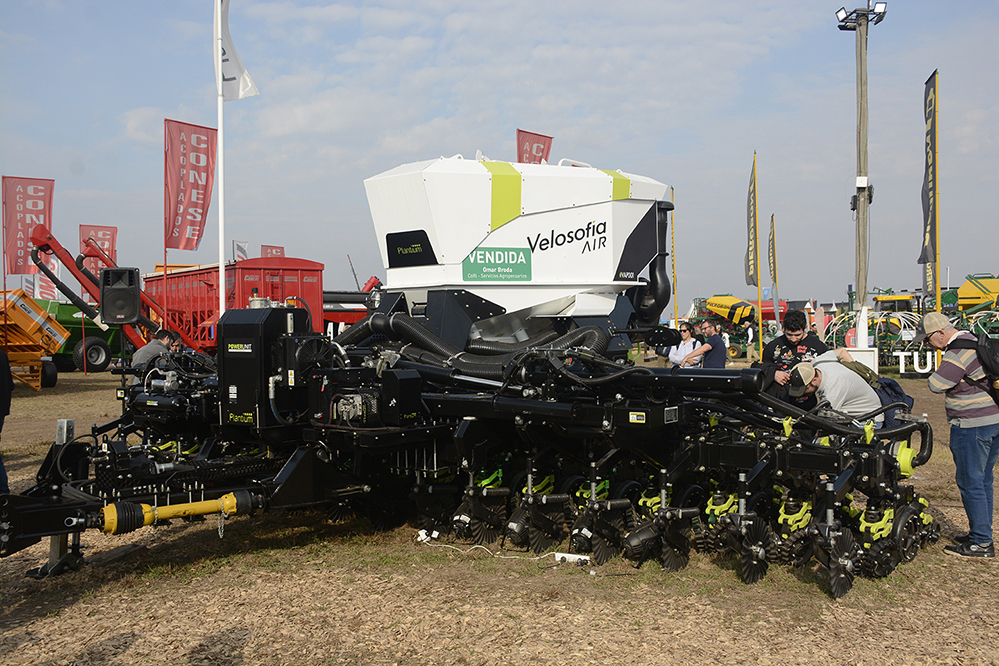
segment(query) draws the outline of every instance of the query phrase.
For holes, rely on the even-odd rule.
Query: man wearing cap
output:
[[[968,557],[995,558],[992,529],[994,482],[993,471],[999,456],[999,407],[985,389],[972,382],[984,382],[986,376],[974,349],[951,348],[956,339],[975,341],[974,335],[967,331],[958,331],[942,313],[931,312],[922,317],[914,342],[919,343],[925,341],[936,350],[946,350],[938,367],[928,380],[928,387],[934,393],[945,393],[946,415],[951,426],[949,444],[956,466],[956,480],[969,523],[969,533],[954,538],[956,545],[945,545],[944,552]]]
[[[803,311],[791,309],[787,311],[783,321],[783,333],[767,344],[763,351],[759,367],[764,373],[764,391],[769,394],[806,411],[812,409],[817,403],[812,395],[797,400],[788,394],[788,384],[791,370],[796,364],[812,360],[830,349],[807,329],[807,316]]]
[[[840,362],[841,358],[850,360],[845,350],[835,350],[823,353],[809,362],[802,362],[792,368],[788,385],[789,396],[796,398],[814,393],[819,401],[828,401],[832,409],[854,417],[860,417],[882,408],[881,401],[874,389],[856,372]],[[878,414],[874,419],[876,428],[880,428],[884,420],[883,414]]]

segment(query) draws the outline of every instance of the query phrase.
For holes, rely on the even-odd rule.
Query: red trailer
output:
[[[284,257],[267,257],[226,263],[226,308],[246,308],[253,296],[282,302],[292,299],[299,305],[304,305],[311,312],[313,330],[323,332],[323,314],[322,263],[303,259]],[[184,331],[206,351],[214,351],[218,303],[218,264],[168,270],[164,279],[163,271],[143,275],[144,289],[166,312],[166,328]]]

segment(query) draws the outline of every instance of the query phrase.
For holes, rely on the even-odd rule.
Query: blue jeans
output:
[[[994,486],[993,486],[994,468],[999,457],[999,424],[968,428],[961,428],[952,424],[950,432],[950,447],[956,467],[956,482],[960,492],[969,523],[969,538],[972,543],[987,544],[993,541],[992,526]]]

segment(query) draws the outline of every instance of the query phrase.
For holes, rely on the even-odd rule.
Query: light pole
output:
[[[856,210],[856,306],[858,310],[866,304],[867,289],[868,239],[868,207],[873,199],[873,189],[868,178],[868,114],[867,91],[867,34],[869,25],[880,23],[885,17],[887,10],[887,2],[869,2],[868,6],[848,11],[843,7],[836,12],[840,30],[856,32],[857,90],[857,165],[856,194],[851,201],[851,209]]]

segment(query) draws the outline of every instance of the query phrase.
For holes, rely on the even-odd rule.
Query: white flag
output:
[[[233,253],[235,261],[240,261],[248,259],[248,241],[237,241],[233,240]]]
[[[215,13],[214,35],[216,40],[214,49],[216,81],[218,87],[221,80],[223,98],[226,102],[260,94],[250,76],[243,66],[231,40],[227,19],[230,0],[218,0],[221,5],[221,11]],[[222,43],[221,53],[218,44],[220,35]],[[221,33],[219,24],[221,16]]]

